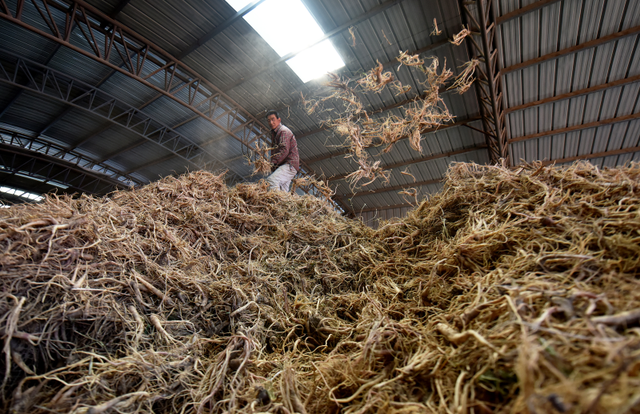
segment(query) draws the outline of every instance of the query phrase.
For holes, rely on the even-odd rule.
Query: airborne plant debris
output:
[[[623,413],[637,411],[640,400],[640,235],[640,166],[601,171],[586,162],[563,168],[529,165],[516,170],[462,163],[451,166],[443,190],[401,219],[385,223],[376,231],[339,216],[320,199],[268,191],[265,184],[241,184],[229,190],[221,177],[202,172],[162,180],[136,190],[115,192],[104,198],[47,197],[40,205],[17,205],[0,211],[0,329],[3,341],[3,411],[23,413],[223,413],[431,412],[436,413]]]
[[[389,152],[395,143],[401,139],[408,138],[411,146],[415,151],[422,152],[421,135],[427,130],[435,128],[454,119],[439,94],[446,81],[452,76],[452,72],[446,68],[446,61],[443,68],[439,69],[440,61],[433,57],[428,65],[417,55],[410,55],[402,51],[397,58],[401,65],[420,72],[425,79],[423,83],[424,94],[402,108],[402,116],[391,115],[375,118],[364,108],[361,97],[368,93],[380,93],[388,87],[396,91],[396,95],[406,93],[410,90],[410,86],[401,83],[380,63],[356,81],[342,78],[335,74],[330,74],[331,78],[328,84],[331,94],[317,99],[301,99],[308,114],[322,112],[324,103],[328,101],[337,103],[338,108],[325,123],[334,129],[339,136],[344,137],[350,156],[355,158],[359,168],[346,177],[352,188],[370,184],[379,178],[388,182],[391,173],[380,167],[380,161],[373,161],[366,149],[372,146],[385,145],[384,152]],[[363,180],[367,180],[365,184],[359,184]]]
[[[275,148],[269,147],[265,142],[259,143],[261,144],[256,143],[254,148],[250,155],[247,155],[248,164],[253,166],[253,170],[252,175],[267,175],[271,173],[271,169],[272,165],[270,161],[270,151]]]

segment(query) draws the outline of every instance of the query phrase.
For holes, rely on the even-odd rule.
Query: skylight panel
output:
[[[344,63],[339,55],[328,39],[310,48],[303,51],[287,61],[286,62],[301,79],[304,83],[323,75],[330,71],[333,71],[344,66]]]
[[[291,53],[297,54],[286,62],[304,83],[344,66],[343,61],[334,47],[328,39],[308,49],[308,47],[318,42],[325,34],[300,0],[266,0],[243,17],[276,52],[279,56],[283,57]],[[251,0],[226,0],[237,12],[250,4]]]
[[[0,192],[13,195],[19,197],[35,201],[40,201],[44,198],[42,196],[24,191],[8,187],[2,186],[0,186]]]

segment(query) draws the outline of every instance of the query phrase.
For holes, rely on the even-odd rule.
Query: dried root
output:
[[[434,18],[433,21],[433,29],[431,33],[429,34],[432,36],[436,36],[441,34],[443,30],[439,30],[436,18]]]
[[[455,79],[455,82],[447,89],[456,89],[458,94],[464,94],[470,88],[473,83],[475,79],[473,76],[476,68],[480,62],[476,59],[472,59],[471,61],[467,62],[462,66],[463,70]]]
[[[467,36],[471,35],[471,31],[466,27],[463,26],[462,30],[453,37],[454,38],[450,40],[450,43],[455,44],[453,45],[459,46],[462,42]]]

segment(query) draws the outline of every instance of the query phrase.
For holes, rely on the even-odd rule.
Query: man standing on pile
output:
[[[299,169],[299,157],[296,139],[291,130],[282,124],[278,112],[271,110],[267,113],[266,118],[271,128],[273,150],[271,155],[272,173],[267,179],[272,189],[288,192],[292,180]]]

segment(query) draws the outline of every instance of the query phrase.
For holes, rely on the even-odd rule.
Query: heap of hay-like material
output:
[[[401,220],[385,223],[377,232],[339,216],[321,200],[269,191],[264,184],[247,184],[228,190],[220,177],[201,172],[164,180],[134,191],[117,192],[103,198],[48,198],[43,204],[16,206],[0,212],[0,328],[3,339],[3,410],[34,413],[233,412],[324,413],[328,412],[541,413],[621,413],[640,409],[640,212],[640,167],[600,171],[586,163],[562,168],[530,166],[517,170],[458,163],[450,169],[444,189]]]

